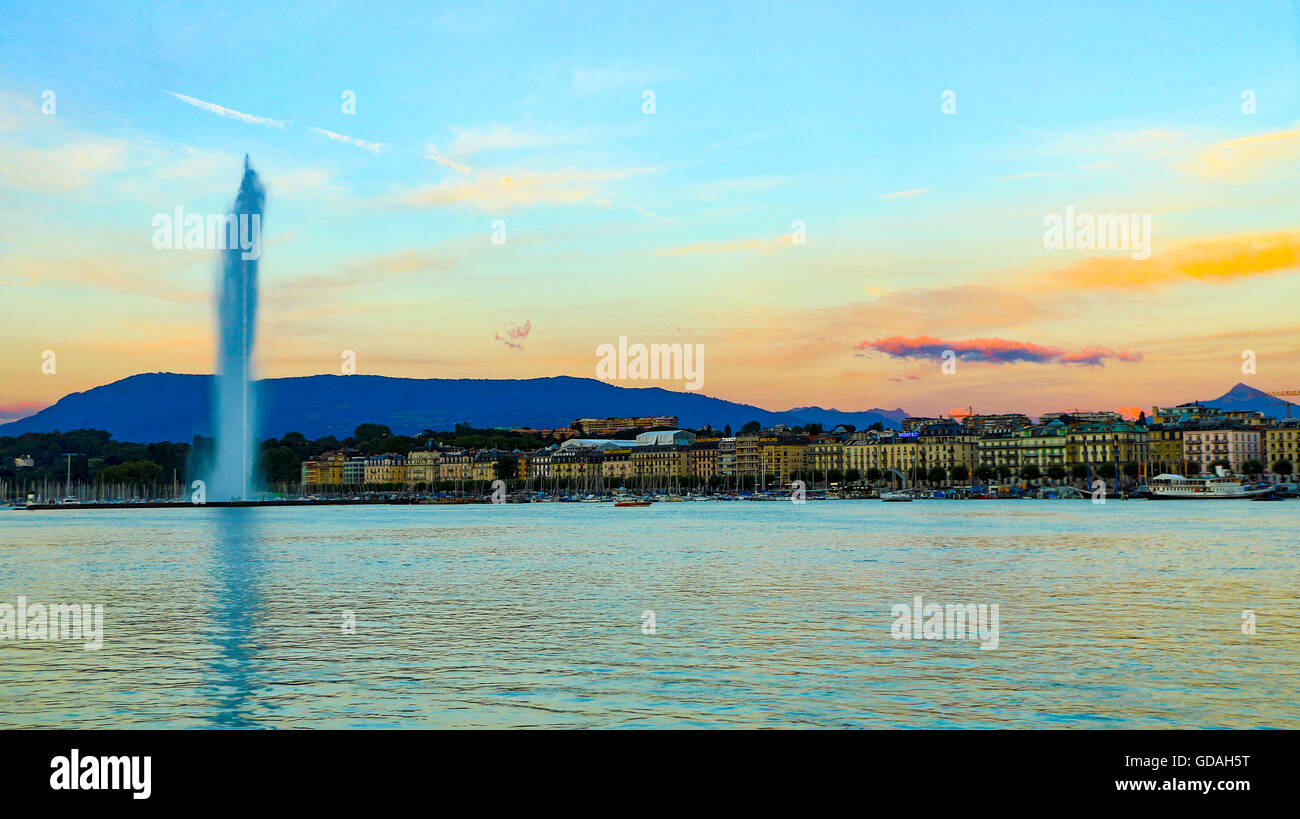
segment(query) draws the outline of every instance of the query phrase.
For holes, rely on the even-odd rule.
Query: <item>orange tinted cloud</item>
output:
[[[1127,289],[1143,289],[1194,280],[1225,282],[1245,277],[1274,274],[1300,266],[1300,233],[1273,233],[1240,235],[1179,243],[1162,248],[1157,240],[1151,259],[1137,260],[1126,257],[1093,257],[1081,260],[1062,271],[1061,282],[1070,287]]]
[[[471,204],[490,210],[501,210],[542,205],[610,205],[609,201],[600,195],[600,186],[650,172],[650,167],[619,170],[591,171],[521,172],[512,174],[490,171],[475,171],[467,177],[453,177],[431,186],[423,186],[402,192],[392,200],[399,204],[418,208],[460,204]]]

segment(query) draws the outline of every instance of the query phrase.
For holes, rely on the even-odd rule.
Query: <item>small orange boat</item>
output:
[[[635,501],[619,501],[614,504],[615,507],[646,507],[651,505],[651,501],[642,501],[639,500]]]

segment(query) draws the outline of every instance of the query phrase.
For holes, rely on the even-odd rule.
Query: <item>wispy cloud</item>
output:
[[[704,201],[718,201],[736,194],[743,194],[775,188],[787,184],[789,180],[776,177],[763,177],[759,178],[747,178],[718,181],[704,184],[696,188],[695,198]]]
[[[399,204],[412,207],[432,207],[444,205],[469,204],[491,210],[500,210],[541,205],[585,205],[608,206],[612,202],[600,194],[600,185],[651,172],[651,167],[592,171],[571,170],[565,171],[505,173],[489,171],[477,171],[465,177],[450,177],[435,185],[416,188],[399,194],[392,200]]]
[[[500,341],[512,349],[524,350],[523,346],[518,342],[527,337],[531,330],[531,320],[527,320],[521,325],[511,324],[507,324],[504,329],[505,336],[503,337],[500,332],[494,334],[494,340]]]
[[[353,137],[317,127],[312,127],[311,130],[332,140],[355,146],[372,153],[377,153],[384,147],[382,143],[376,142],[369,142]]]
[[[701,242],[661,249],[655,253],[661,256],[674,256],[713,253],[724,253],[742,251],[753,251],[770,252],[794,246],[792,234],[783,234],[775,237]]]
[[[656,214],[638,205],[629,204],[624,206],[650,218],[670,224],[678,224],[676,220]]]
[[[433,142],[429,142],[426,149],[425,157],[438,163],[464,174],[471,174],[471,168],[467,165],[455,161],[445,156],[441,153]]]
[[[577,95],[591,95],[632,88],[643,88],[674,75],[676,71],[647,66],[635,66],[624,64],[609,64],[600,66],[574,67],[571,71],[573,90]]]
[[[1279,172],[1294,174],[1300,165],[1300,128],[1260,134],[1220,142],[1180,166],[1180,170],[1210,178],[1240,182],[1275,174]]]
[[[66,192],[89,186],[99,181],[100,177],[121,170],[128,165],[127,145],[122,141],[90,137],[75,140],[55,147],[32,147],[14,143],[0,143],[0,185],[6,188],[45,192]]]
[[[245,113],[216,104],[204,101],[185,95],[168,91],[168,94],[185,103],[217,115],[242,121],[250,124],[254,124],[277,128],[284,128],[289,121],[254,115]]]
[[[447,150],[448,155],[462,159],[484,152],[562,145],[580,141],[576,134],[542,133],[522,130],[511,125],[493,124],[482,128],[463,128],[451,126],[454,138]]]
[[[924,194],[931,191],[931,187],[905,190],[886,194],[876,197],[880,200],[884,200],[900,198],[909,198]]]
[[[1059,171],[1045,171],[1041,172],[1027,172],[994,178],[994,182],[1003,182],[1042,177],[1056,176],[1061,174]]]

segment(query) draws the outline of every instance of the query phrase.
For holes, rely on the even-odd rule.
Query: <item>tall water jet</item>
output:
[[[234,206],[223,224],[226,240],[219,280],[218,329],[218,356],[213,407],[216,444],[215,460],[208,488],[208,497],[214,500],[249,499],[256,487],[257,454],[256,407],[251,368],[251,357],[255,335],[258,284],[257,279],[264,191],[246,156],[244,174]]]

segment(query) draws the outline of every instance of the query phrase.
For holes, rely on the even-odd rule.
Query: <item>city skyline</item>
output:
[[[1293,5],[1260,4],[1249,14],[1160,3],[1138,12],[1118,4],[1041,16],[1030,5],[976,12],[844,8],[819,16],[772,7],[785,24],[774,29],[730,5],[705,16],[629,10],[569,32],[563,7],[468,8],[421,20],[378,3],[370,25],[314,13],[210,12],[185,3],[149,11],[102,11],[91,33],[76,11],[13,10],[0,84],[0,184],[17,194],[1,205],[0,276],[10,320],[0,325],[0,421],[28,415],[59,398],[141,372],[211,372],[215,251],[157,251],[150,243],[156,213],[223,211],[247,151],[267,181],[260,377],[338,373],[341,353],[354,352],[357,373],[417,378],[595,377],[600,345],[632,340],[702,345],[708,354],[700,393],[777,410],[812,404],[849,411],[898,406],[915,415],[1149,407],[1211,397],[1239,380],[1266,391],[1293,389],[1300,330],[1291,310],[1300,241],[1297,17]],[[1044,221],[1065,213],[1147,216],[1151,252],[1049,248]],[[44,351],[58,353],[57,372],[42,374]],[[956,372],[941,371],[944,350],[957,352]],[[962,52],[951,49],[952,32],[966,32]],[[1225,28],[1249,50],[1216,39]]]

